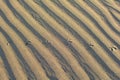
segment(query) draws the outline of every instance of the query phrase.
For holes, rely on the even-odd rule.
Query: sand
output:
[[[0,80],[120,80],[120,13],[120,2],[113,0],[105,0],[107,1],[101,0],[1,0],[0,5]]]

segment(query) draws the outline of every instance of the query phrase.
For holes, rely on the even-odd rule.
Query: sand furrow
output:
[[[1,57],[0,55],[0,80],[3,80],[1,79],[5,80],[9,80],[9,77],[5,68],[5,66]],[[2,34],[1,32],[0,34]]]
[[[23,80],[27,80],[27,78],[22,69],[18,61],[14,51],[11,47],[6,39],[3,34],[0,34],[0,38],[1,38],[0,42],[2,46],[1,46],[9,63],[12,69],[16,79],[18,80],[22,79]],[[1,19],[0,21],[2,22]],[[9,51],[9,52],[8,53],[8,51]]]
[[[87,4],[85,2],[77,0],[76,1],[87,12],[88,9],[89,11],[88,14],[90,14],[92,16],[92,18],[94,18],[98,23],[101,27],[108,35],[111,36],[112,39],[115,39],[115,41],[117,41],[118,44],[119,44],[119,39],[120,37],[119,36],[116,36],[115,32],[113,32],[106,23],[101,18],[99,15],[97,15],[97,13],[94,12],[92,9],[92,8],[89,7],[89,6],[87,6]],[[86,7],[85,6],[86,6]],[[114,33],[114,34],[113,34]],[[116,36],[116,37],[115,36]]]
[[[67,80],[67,76],[65,76],[64,71],[60,67],[60,66],[58,66],[59,64],[56,62],[56,60],[54,60],[54,57],[51,55],[51,53],[50,54],[47,54],[48,53],[50,52],[48,50],[43,49],[45,47],[41,44],[41,45],[37,44],[40,43],[38,40],[38,39],[36,39],[36,37],[28,29],[26,29],[26,27],[22,24],[17,19],[15,20],[15,18],[13,18],[14,20],[12,20],[12,22],[15,26],[18,26],[16,28],[18,28],[18,30],[22,31],[23,34],[24,34],[27,39],[31,41],[38,51],[42,53],[43,53],[42,56],[44,56],[45,59],[47,59],[47,60],[54,70],[54,68],[57,74],[56,74],[59,79],[66,79]],[[9,20],[10,19],[9,16],[7,16]],[[59,75],[60,73],[62,73],[62,75]],[[39,66],[35,66],[35,67],[39,67]],[[41,69],[37,70],[39,72],[39,70],[41,70]],[[48,58],[48,57],[51,57],[51,58]],[[44,72],[44,71],[41,71],[41,72]],[[65,77],[62,77],[62,76],[65,76]],[[12,15],[11,13],[10,15]],[[30,37],[29,35],[31,35]],[[50,62],[51,60],[52,62]],[[55,64],[55,65],[52,65]],[[59,69],[56,69],[59,68]],[[34,74],[37,75],[37,74]],[[18,25],[18,24],[20,24]],[[47,57],[47,56],[49,56]],[[33,71],[35,71],[33,70]],[[39,77],[37,76],[39,78]],[[8,10],[9,11],[9,10]],[[23,26],[23,27],[22,27]],[[35,38],[34,38],[35,37]],[[21,49],[21,48],[20,48]],[[21,51],[22,51],[22,50]],[[46,53],[46,54],[45,53]],[[38,65],[39,65],[39,64]],[[64,75],[63,75],[64,74]]]
[[[102,5],[104,4],[102,4],[98,1],[91,1],[94,5],[99,6],[98,8],[102,11],[105,16],[106,17],[107,17],[108,22],[109,20],[109,24],[110,22],[112,26],[114,26],[115,29],[120,32],[120,28],[116,23],[114,19],[110,14],[108,10]]]
[[[119,12],[120,12],[119,6],[117,6],[114,0],[106,0],[106,2],[105,2],[101,0],[102,2],[109,6],[113,8]]]
[[[62,4],[66,7],[68,8],[66,9],[68,9],[81,20],[84,24],[88,26],[88,27],[97,37],[101,37],[99,38],[101,41],[105,41],[103,42],[108,48],[115,45],[113,44],[109,41],[109,39],[107,39],[103,33],[98,29],[97,29],[96,25],[92,24],[92,22],[88,19],[86,18],[88,17],[83,16],[85,15],[79,14],[81,13],[77,10],[67,2],[66,2],[63,0],[64,1],[61,0]],[[120,58],[119,54],[114,54],[119,60]],[[65,6],[66,5],[68,6]],[[74,12],[75,13],[73,13],[73,12]],[[91,28],[89,28],[89,27],[90,27]],[[119,38],[119,37],[118,36],[118,38]]]
[[[27,49],[24,43],[18,36],[19,35],[15,35],[17,34],[6,24],[5,23],[2,19],[0,20],[2,20],[0,25],[1,25],[3,29],[7,32],[8,32],[8,33],[13,40],[20,51],[24,58],[27,62],[28,63],[30,67],[33,71],[37,78],[38,79],[46,78],[47,79],[47,77],[45,77],[44,71],[42,71],[42,69],[39,64],[39,63],[35,58],[34,56],[33,58],[33,56]],[[30,56],[26,58],[25,58],[26,56]],[[35,64],[39,66],[34,66]],[[10,29],[9,30],[9,31],[6,30]],[[24,52],[25,53],[22,52],[23,50]],[[41,72],[38,71],[41,70]],[[14,35],[14,36],[13,37],[13,35]],[[19,42],[18,43],[18,41],[19,41]],[[49,80],[49,79],[48,78],[48,80]]]
[[[86,36],[87,39],[86,40],[92,39],[90,38],[88,39],[88,36],[91,36],[85,32],[82,28],[80,29],[80,28],[78,28],[79,26],[71,19],[72,18],[66,17],[67,15],[65,16],[65,14],[62,13],[62,12],[60,12],[60,9],[55,9],[55,8],[58,8],[54,6],[55,5],[50,2],[50,1],[46,1],[46,0],[44,0],[44,3],[46,1],[46,3],[48,2],[53,5],[52,6],[49,6],[48,4],[47,6],[51,7],[51,9],[54,9],[54,12],[60,15],[59,16],[63,17],[64,16],[64,19],[65,19],[64,21],[66,21],[67,23],[69,23],[70,26],[75,26],[73,27],[75,29],[75,31],[77,31],[79,33],[83,34],[83,33],[86,34],[86,35],[84,35],[84,36]],[[105,59],[107,59],[107,61],[112,61],[113,64],[109,64],[109,65],[112,65],[113,66],[114,62],[110,59],[110,57],[104,54],[98,54],[98,55],[101,55],[101,58],[104,59],[104,61],[106,61]],[[116,67],[116,69],[118,69],[118,70],[115,71],[119,71],[119,67]],[[102,50],[101,48],[101,51],[103,51],[102,53],[105,53],[105,51]],[[93,42],[94,40],[91,40],[89,42]],[[104,57],[106,57],[106,58],[103,58],[103,56],[102,55],[104,55]],[[111,69],[114,69],[111,67]],[[108,64],[107,62],[105,63]],[[116,66],[116,64],[114,66]],[[65,33],[65,30],[64,33]],[[83,36],[83,35],[80,35]],[[96,45],[99,46],[99,45]],[[70,19],[68,20],[68,19]],[[66,18],[65,17],[66,17]],[[88,35],[88,36],[87,35]],[[75,42],[76,42],[76,41]],[[100,47],[99,47],[100,48]],[[99,50],[99,49],[98,49]],[[119,73],[119,72],[118,73]]]
[[[36,24],[31,24],[33,26],[34,25],[34,26],[38,26],[38,28],[37,27],[35,27],[36,29],[40,34],[44,34],[44,36],[46,36],[48,38],[48,40],[50,40],[51,43],[53,43],[54,42],[55,47],[58,48],[59,51],[60,51],[66,48],[63,46],[63,47],[60,47],[58,45],[61,44],[61,46],[62,46],[62,43],[59,42],[56,38],[53,37],[49,38],[49,36],[51,36],[51,35],[49,35],[49,33],[47,33],[47,31],[41,27],[41,28],[39,28],[39,24],[36,23],[35,20],[32,20],[32,22],[34,21],[34,23],[36,23]],[[75,59],[72,56],[69,58],[69,60],[67,59],[68,61],[70,61],[70,62],[74,62],[74,66],[76,62],[75,62]],[[77,68],[78,70],[76,70],[76,74],[78,70],[80,70],[83,73],[81,70],[83,69],[80,70],[80,68],[79,67]],[[68,52],[63,52],[64,54],[61,55],[65,55],[65,53],[67,53],[67,55],[71,52],[68,53]],[[31,23],[29,19],[27,21],[29,20],[29,23]],[[73,64],[73,63],[70,63],[70,64]],[[51,41],[53,41],[53,42],[51,42]],[[67,56],[65,58],[67,58]],[[78,64],[76,66],[78,66]],[[45,35],[45,34],[47,34]],[[52,39],[54,39],[52,40]],[[22,10],[23,10],[23,9]],[[31,19],[32,19],[32,18]],[[39,31],[38,30],[39,30]],[[61,48],[62,48],[62,49]],[[65,50],[66,51],[66,50]],[[73,67],[74,68],[74,67]]]
[[[74,66],[76,65],[76,68],[77,68],[77,66],[80,66],[77,63],[71,55],[67,55],[69,53],[70,54],[71,52],[68,51],[67,50],[66,47],[64,47],[64,45],[62,45],[62,43],[58,39],[51,35],[50,35],[50,33],[49,33],[43,28],[41,26],[39,26],[39,24],[35,22],[35,20],[32,20],[32,22],[34,22],[33,24],[31,24],[33,26],[34,25],[34,26],[39,26],[39,27],[34,27],[36,29],[36,31],[38,31],[41,35],[46,36],[49,42],[51,43],[54,47],[56,47],[56,49],[58,49],[58,51],[60,51],[63,50],[63,52],[61,53],[67,59],[68,62],[72,62],[69,64],[73,66],[72,64],[74,63]],[[30,19],[26,19],[28,21],[29,20],[29,23],[31,23]],[[79,70],[83,73],[83,71],[81,71],[82,69],[80,70],[79,67],[78,68]],[[75,71],[77,73],[78,70],[76,69],[76,70],[74,69]],[[67,52],[64,52],[64,51],[67,51]],[[69,56],[69,58],[66,57]],[[35,25],[34,23],[36,23]],[[66,50],[64,50],[65,48]],[[79,72],[78,74],[80,74]],[[61,46],[61,47],[58,47]],[[22,12],[23,13],[23,12]],[[26,16],[27,16],[27,15]],[[32,18],[31,18],[32,19]],[[40,27],[41,27],[41,28]],[[61,45],[60,44],[61,44]],[[62,53],[63,53],[63,54]],[[73,67],[74,68],[74,67]]]
[[[119,1],[109,0],[103,1],[105,0],[74,0],[76,1],[70,0],[41,0],[1,0],[0,5],[0,80],[40,80],[119,80],[120,78],[120,23],[120,19]]]
[[[64,35],[66,31],[62,32],[59,33],[64,33]],[[56,28],[58,26],[57,24]],[[61,31],[60,29],[59,31]],[[47,15],[47,14],[46,13],[46,15]],[[60,28],[60,27],[59,26],[59,28]],[[73,41],[74,41],[74,40],[73,39]],[[76,42],[76,41],[75,40],[75,42]]]

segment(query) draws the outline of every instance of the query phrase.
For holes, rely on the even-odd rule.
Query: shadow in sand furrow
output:
[[[90,80],[101,80],[99,76],[90,68],[88,64],[81,64],[84,65],[84,68],[87,73],[88,73]]]
[[[62,59],[60,59],[60,61],[63,60],[63,58]],[[52,48],[53,46],[49,47]],[[45,40],[43,40],[44,42]],[[65,60],[63,62],[65,62]],[[64,63],[65,65],[66,63]],[[73,74],[71,76],[73,76]],[[78,54],[76,55],[77,56]],[[66,67],[66,68],[68,68]],[[55,49],[55,48],[54,49]],[[54,52],[54,51],[53,51]],[[63,64],[63,63],[62,64]],[[70,70],[70,69],[69,69]],[[70,73],[70,72],[69,73]],[[75,73],[74,73],[75,74]],[[72,78],[73,78],[73,77]]]
[[[2,17],[9,26],[10,27],[15,31],[16,31],[16,34],[19,34],[20,37],[22,37],[23,41],[26,41],[26,38],[25,40],[21,34],[22,34],[10,21],[9,21],[4,13],[0,10],[1,17]],[[16,14],[15,13],[15,15],[16,15]]]
[[[21,64],[23,68],[24,69],[25,69],[27,75],[29,80],[37,80],[35,76],[29,66],[24,59],[19,51],[17,52],[16,52],[18,56],[19,57],[21,57],[19,59]],[[17,34],[19,35],[22,40],[26,43],[28,41],[20,31],[16,29],[16,27],[11,23],[9,21],[3,13],[4,17],[4,19],[8,24],[16,33]],[[9,42],[13,44],[12,45],[14,48],[14,50],[18,50],[14,43],[11,41]],[[10,40],[10,39],[9,38],[9,40]]]
[[[56,48],[54,47],[53,46],[50,42],[46,41],[44,41],[43,44],[51,51],[52,51],[53,54],[56,58],[57,56],[57,60],[58,59],[60,64],[61,64],[64,71],[68,74],[70,75],[68,76],[70,76],[72,80],[79,80],[78,76],[76,74],[73,70],[71,66],[70,67],[70,63],[69,65],[68,62],[66,60]]]
[[[0,55],[2,59],[5,66],[5,68],[9,76],[9,79],[12,80],[16,80],[15,75],[14,75],[12,70],[7,59],[6,60],[6,55],[5,55],[3,50],[2,49],[0,45]],[[1,28],[0,31],[1,33]]]
[[[68,76],[69,74],[70,79],[75,80],[79,80],[78,76],[76,74],[70,65],[66,60],[61,54],[60,52],[53,47],[54,46],[49,43],[47,43],[47,46],[46,43],[47,42],[43,43],[44,44],[45,44],[48,49],[51,51],[52,51],[53,54],[56,58],[57,56],[57,60],[58,58],[60,65],[61,63],[62,68],[67,74]]]
[[[120,65],[120,61],[119,60],[110,50],[98,37],[90,30],[88,26],[87,26],[83,23],[81,21],[81,24],[85,25],[83,26],[86,30],[97,42],[102,48],[102,49],[106,51],[111,58],[119,65]],[[117,44],[118,48],[120,45]]]
[[[14,9],[12,5],[7,1],[7,3],[10,5],[8,5],[10,9],[18,20],[23,24],[27,27],[25,28],[29,28],[27,29],[31,30],[32,33],[37,36],[40,34],[33,29],[34,26],[29,25],[24,18],[24,17],[19,14],[16,10],[17,9]],[[27,41],[30,41],[26,39],[22,33],[18,30],[17,29],[13,24],[12,26],[12,22],[11,24],[10,22],[6,17],[4,14],[4,13],[1,14],[5,16],[2,17],[5,17],[3,18],[7,20],[8,23],[8,20],[10,24],[9,25],[15,30],[13,31],[16,31],[18,35],[19,33],[19,35],[25,43]],[[43,37],[40,36],[38,37],[44,40]]]
[[[33,80],[36,79],[35,76],[29,66],[25,60],[16,46],[16,44],[14,44],[14,43],[7,33],[1,28],[1,30],[4,34],[6,36],[7,40],[10,40],[7,42],[11,42],[9,43],[13,45],[11,45],[15,52],[17,56],[22,67],[26,73],[28,77],[29,80]],[[10,23],[10,22],[6,17],[4,14],[4,12],[3,14],[0,10],[0,14],[1,12],[2,14],[3,19],[7,22],[5,23],[9,23],[8,24],[16,33],[17,34],[21,37],[23,41],[27,41],[25,38],[24,39],[21,33],[21,32],[18,31],[12,23]]]
[[[110,35],[106,33],[102,28],[103,27],[98,24],[99,22],[94,19],[89,13],[89,11],[87,12],[82,8],[74,1],[71,1],[69,2],[79,10],[92,21],[95,22],[93,23],[97,25],[95,26],[102,29],[100,29],[103,33],[104,31],[105,36],[107,37]],[[120,33],[120,32],[117,31],[117,33],[116,30],[113,26],[110,26],[108,25],[112,30],[119,35]],[[104,18],[104,15],[101,11],[101,17]],[[110,37],[109,38],[110,40],[114,42],[116,41],[113,41],[111,37],[111,40]],[[79,21],[76,16],[76,22],[78,20]],[[78,7],[75,6],[76,4],[77,6]],[[69,12],[68,16],[70,14]],[[66,10],[65,9],[65,11],[66,11]],[[74,17],[73,16],[73,18],[74,18]]]
[[[101,15],[102,14],[103,18],[107,23],[108,25],[109,23],[109,26],[113,31],[119,35],[120,35],[120,32],[115,29],[113,25],[112,27],[111,21],[110,23],[107,18],[103,13],[104,12],[101,12],[101,11],[100,9]],[[88,0],[85,2],[89,2],[88,5],[91,3],[92,4],[94,3],[92,3]],[[98,7],[97,9],[91,8],[94,10],[99,10]],[[91,5],[90,7],[92,7]],[[97,7],[99,6],[95,6]]]
[[[107,5],[110,4],[106,1],[100,0],[100,1],[107,9],[110,8],[111,8],[117,12],[120,13],[120,11],[119,11],[116,9],[111,6],[113,5]]]
[[[112,24],[110,24],[112,23],[108,21],[108,20],[104,15],[104,20],[109,27],[116,33],[117,33],[117,34],[120,38],[120,32],[116,30]]]
[[[118,17],[114,15],[110,9],[109,11],[112,16],[116,21],[117,22],[120,24],[120,19],[118,18],[116,18]]]
[[[19,15],[19,13],[16,12],[15,9],[11,9],[14,10],[15,13],[13,14],[18,15],[16,17],[18,17],[18,19],[20,19],[20,20],[28,29],[31,30],[32,33],[35,34],[37,37],[39,37],[39,40],[42,41],[44,43],[44,41],[46,41],[38,32],[35,31],[32,27],[32,26],[29,25],[22,17],[22,16]],[[76,79],[77,77],[75,77],[75,79],[74,78],[73,76],[75,73],[73,73],[73,71],[71,71],[72,69],[71,68],[67,70],[68,67],[68,65],[65,66],[65,64],[69,64],[66,62],[66,63],[64,63],[63,67],[65,67],[67,72],[70,73],[70,71],[72,72],[71,74],[74,74],[70,76],[73,78],[73,80],[78,80]],[[23,40],[25,42],[25,41],[28,41],[27,39],[26,40],[22,33],[16,29],[15,29],[15,27],[14,27],[14,30],[19,33],[18,34]],[[49,76],[49,78],[51,78],[51,80],[55,77]],[[58,60],[64,60],[64,61],[61,62],[65,62],[65,60],[63,58]],[[31,50],[34,50],[31,48]],[[58,58],[59,56],[57,57]],[[41,39],[43,39],[41,40]],[[69,66],[69,67],[71,67]],[[68,70],[70,70],[68,71]],[[63,64],[63,63],[62,63]],[[79,79],[78,79],[79,80]]]
[[[73,29],[70,30],[70,27],[69,30],[70,30],[70,32],[72,32],[72,34],[74,34],[74,35],[78,40],[82,41],[82,42],[85,48],[90,52],[91,55],[97,60],[98,63],[100,63],[102,67],[104,68],[105,71],[108,73],[109,76],[111,77],[112,76],[116,77],[116,79],[119,79],[114,72],[109,69],[109,68],[104,62],[96,53],[91,47],[81,36],[77,34]],[[69,48],[73,49],[72,45],[69,45]],[[97,77],[98,79],[99,77]],[[92,70],[92,69],[89,69]],[[96,74],[93,74],[96,75]],[[83,65],[81,64],[81,65]],[[81,62],[80,62],[81,63]],[[85,66],[86,67],[86,66]],[[85,69],[85,68],[84,68]],[[94,72],[93,72],[94,73]],[[90,74],[89,74],[90,75]]]
[[[104,66],[105,68],[108,68],[107,70],[109,72],[109,69],[111,72],[110,73],[113,73],[112,75],[114,75],[114,72],[111,71],[108,67],[108,66],[105,67],[105,65],[101,65]],[[101,64],[103,63],[104,61],[101,60]],[[53,30],[52,32],[54,32]],[[116,77],[118,77],[116,76]],[[95,56],[96,57],[96,56]],[[99,60],[99,59],[98,59]]]
[[[86,43],[84,39],[80,38],[80,37],[76,32],[72,30],[73,31],[69,31],[73,33],[71,34],[74,34],[75,37],[81,41],[82,41],[83,44],[86,48],[91,54],[102,66],[107,73],[108,71],[108,75],[110,72],[110,74],[115,76],[116,77],[117,77],[114,73],[114,72],[110,70],[106,64],[105,65],[104,61],[101,60],[101,59],[96,53],[90,46],[88,43]],[[92,76],[91,78],[92,74],[91,74],[88,72],[90,72],[88,68],[87,70],[85,65],[83,65],[84,61],[82,60],[84,60],[79,54],[77,51],[76,49],[75,51],[75,49],[72,45],[68,43],[69,45],[69,49],[75,54],[73,54],[78,61],[79,63],[83,68],[91,79],[94,80]],[[61,35],[57,35],[58,39],[59,38],[62,42],[64,38],[61,39],[59,36]],[[92,72],[93,73],[95,74],[93,75],[96,75],[92,69],[91,70]],[[51,32],[56,32],[53,30],[51,30]],[[66,43],[67,43],[67,41],[65,42]],[[66,46],[68,46],[67,44]],[[70,28],[69,27],[69,29],[70,29]],[[56,33],[55,34],[56,36]],[[64,41],[65,41],[65,40],[64,39]],[[104,64],[103,65],[103,63],[104,63]],[[111,73],[112,73],[113,74],[111,74]],[[97,76],[97,78],[98,78],[98,77]],[[64,43],[64,42],[63,42],[63,43]]]
[[[46,23],[44,20],[41,22],[42,19],[40,20],[40,18],[39,19],[40,22],[43,24],[43,26],[45,26],[46,29],[53,33],[55,36],[58,37],[66,46],[69,46],[69,42],[66,40],[61,35],[59,35],[59,33],[58,33],[53,28],[49,26],[49,24]],[[88,69],[85,69],[85,65],[82,65],[84,59],[79,55],[79,53],[77,52],[77,50],[74,49],[74,47],[71,46],[71,48],[70,49],[74,54],[73,54],[88,74],[88,75],[90,75],[90,77],[94,80],[94,77],[91,77],[92,76],[92,74],[90,74],[90,71],[87,71]],[[63,58],[59,60],[63,60]],[[43,24],[44,22],[45,24]],[[52,46],[50,48],[52,48]],[[46,26],[45,26],[46,25]]]
[[[56,31],[51,31],[54,32]],[[48,28],[47,27],[47,29],[48,29]],[[101,63],[102,63],[102,62],[101,61]]]
[[[43,55],[40,55],[40,54],[32,44],[28,45],[28,46],[32,52],[33,53],[35,54],[33,54],[36,58],[41,64],[42,68],[45,70],[47,77],[51,80],[58,80],[54,71],[50,66],[46,60],[41,56]],[[47,57],[46,56],[46,58],[47,58]]]
[[[117,78],[115,78],[117,80],[117,79],[120,79],[116,77],[116,75],[111,70],[109,71],[109,69],[106,69],[107,67],[105,67],[105,70],[108,72],[108,75],[110,75],[111,76],[111,74]],[[19,20],[23,20],[23,21],[20,22],[24,22],[25,25],[27,25],[28,29],[30,29],[31,31],[36,34],[36,31],[33,30],[32,27],[28,27],[28,25],[27,22],[24,22],[23,18]],[[66,41],[66,42],[63,43],[66,44],[67,43],[67,45],[70,43],[67,43],[67,40],[63,40],[63,38],[61,36],[58,36],[59,33],[56,32],[56,33],[53,33],[54,35],[56,35],[56,33],[57,33],[58,38],[61,39],[61,41]],[[103,64],[102,66],[106,66],[105,63],[103,63],[104,61],[101,60],[101,59],[98,58],[98,60],[97,61],[101,64]],[[86,68],[83,69],[86,70],[86,71],[89,75],[93,73],[88,73],[92,71],[88,71],[89,69],[87,71],[87,66],[86,65],[84,65]],[[66,65],[67,67],[64,70],[68,70],[66,69],[68,67],[68,63],[67,62],[66,63],[63,63],[63,66],[65,67],[65,65],[64,64],[66,64],[67,63],[67,65]],[[74,51],[75,49],[73,47],[71,47],[71,45],[69,47],[75,53],[75,51]],[[56,52],[54,51],[55,50],[55,48],[52,48],[52,46],[50,46],[51,48],[50,50],[52,50],[53,52]],[[51,27],[49,27],[50,29],[49,30],[50,31],[53,32],[53,31],[56,31],[54,29],[51,29]],[[92,54],[94,53],[94,55],[96,57],[97,55],[95,55],[96,53],[95,52],[91,52]],[[92,80],[95,78],[91,77],[92,75],[90,76]],[[40,35],[39,37],[40,38],[41,35],[37,33],[38,35],[37,36]],[[71,29],[76,34],[76,32]],[[80,58],[79,59],[77,57],[78,61],[79,61]],[[17,14],[18,15],[17,17],[20,16],[20,15]],[[59,18],[58,20],[62,21]],[[65,26],[63,23],[60,23]],[[93,36],[96,38],[96,36],[94,35]],[[61,61],[63,58],[60,58]],[[65,60],[62,61],[62,62],[65,62]],[[89,29],[86,30],[91,31]],[[46,25],[46,22],[44,26]],[[101,42],[99,42],[99,45]],[[60,57],[60,55],[57,58]],[[41,20],[42,22],[43,20]],[[32,50],[33,47],[31,49]],[[34,50],[36,49],[34,48]],[[76,54],[77,56],[78,54]],[[114,79],[113,77],[112,79]],[[56,78],[55,80],[57,80]],[[39,19],[38,20],[40,21]],[[89,46],[89,45],[86,45]],[[43,63],[44,63],[44,60]],[[92,32],[91,32],[93,34]],[[55,53],[54,54],[55,55]],[[41,58],[41,59],[43,59]],[[100,60],[100,62],[99,61]],[[110,73],[112,73],[110,74]],[[15,10],[14,10],[15,11]],[[52,16],[53,17],[53,16]],[[45,21],[44,21],[45,22]],[[48,26],[47,26],[48,27]],[[15,29],[15,28],[14,28]],[[51,30],[50,29],[51,29]],[[72,33],[73,34],[73,33]],[[20,36],[21,36],[21,35]],[[75,35],[74,35],[75,36]],[[100,40],[99,41],[100,41]],[[48,46],[47,46],[48,47]],[[91,48],[90,48],[91,49]],[[72,49],[73,49],[73,50]],[[91,50],[90,50],[91,51]],[[77,52],[77,51],[76,51]],[[60,54],[60,53],[59,53]],[[46,65],[46,64],[45,64]],[[62,64],[61,64],[62,65]],[[82,64],[81,64],[82,65]],[[75,74],[75,73],[74,73]],[[51,78],[52,79],[52,78]],[[75,78],[74,78],[75,79]]]
[[[32,33],[35,34],[39,38],[40,41],[42,41],[43,44],[47,47],[49,46],[47,45],[46,40],[42,36],[32,28],[32,26],[29,25],[22,17],[22,16],[19,15],[20,20],[28,29],[31,30]],[[73,70],[71,68],[67,70],[67,68],[69,68],[70,66],[68,67],[69,64],[64,60],[64,58],[60,58],[60,59],[58,57],[60,57],[60,55],[56,57],[61,61],[62,59],[63,61],[61,62],[61,64],[64,68],[66,68],[66,70],[68,73],[70,73],[70,70]],[[71,73],[72,74],[71,76],[73,79],[74,80],[74,77],[72,77],[72,76],[74,76],[75,73],[73,74],[73,71],[71,71],[72,73]],[[52,44],[50,48],[53,48]],[[57,54],[54,54],[54,55],[57,55]],[[66,62],[66,63],[63,63],[63,62]],[[65,64],[68,64],[65,66]],[[55,52],[51,49],[52,51]],[[64,64],[64,65],[62,65],[62,64]],[[75,78],[77,78],[76,76]],[[75,80],[77,80],[77,79],[75,79]],[[59,54],[61,54],[59,53]],[[55,49],[55,48],[54,49]],[[69,70],[69,71],[68,71]]]
[[[84,13],[82,14],[84,14],[92,21],[93,21],[96,26],[107,38],[119,48],[120,48],[120,45],[113,39],[108,35],[110,34],[107,34],[104,30],[98,23],[91,15],[90,16],[88,12],[87,12],[78,5],[78,9],[82,12]],[[83,26],[81,23],[80,21],[82,20],[79,19],[68,10],[63,6],[62,7],[62,3],[61,5],[58,1],[56,2],[55,3],[62,9],[70,16],[75,20],[77,21],[75,22],[77,22],[81,25]],[[60,23],[61,23],[60,20],[62,19],[58,20],[60,19],[56,20]],[[56,14],[52,13],[50,14],[54,16]],[[71,5],[73,2],[72,0],[72,2]],[[56,17],[55,19],[57,19]],[[76,3],[76,5],[77,5],[77,4]],[[57,17],[58,17],[58,16],[57,15]],[[83,27],[83,28],[84,28],[85,27]]]
[[[78,20],[80,24],[80,25],[83,25],[83,27],[82,28],[84,28],[98,43],[109,54],[110,57],[112,57],[113,60],[120,65],[120,62],[119,59],[117,59],[115,55],[113,55],[113,54],[108,48],[89,28],[88,26],[86,26],[86,24],[83,23],[83,22],[81,22],[81,20]],[[61,21],[62,23],[59,24],[63,24],[66,29],[67,27],[68,26],[68,30],[70,27],[68,25],[65,26],[65,24],[68,24],[64,22],[60,17],[57,16],[56,14],[49,10],[49,8],[45,7],[45,5],[42,5],[42,7],[44,7],[46,11],[47,10],[48,13],[50,14],[54,19],[57,20],[57,22],[60,22]],[[119,47],[119,45],[117,45]],[[42,2],[41,2],[42,3]],[[48,10],[49,10],[49,11]],[[57,19],[58,18],[58,19]]]
[[[88,26],[86,26],[83,22],[70,12],[66,12],[68,15],[71,14],[70,17],[74,18],[76,21],[77,22],[79,22],[79,24],[85,26],[83,28],[87,29],[88,32],[93,36],[94,36],[95,40],[97,37],[97,42],[99,38],[90,30]],[[103,31],[105,34],[105,30],[104,32],[103,29],[97,24],[99,29],[102,29],[102,33]],[[115,41],[111,39],[107,33],[107,36],[110,40]],[[116,43],[116,44],[119,49],[120,45]],[[111,54],[114,58],[115,57],[114,59],[115,59],[117,58],[115,56],[112,55],[112,52]],[[99,40],[99,42],[103,43],[102,42],[102,41]],[[62,9],[64,8],[66,7],[62,7]],[[67,11],[67,10],[68,9],[64,10]],[[104,46],[107,48],[105,45]],[[107,50],[109,50],[108,48]],[[108,52],[110,53],[110,51]],[[60,4],[60,3],[59,2],[59,4]],[[72,16],[71,17],[71,15],[72,15]],[[55,17],[55,19],[56,19],[56,18]],[[64,22],[64,24],[65,24],[65,23]],[[96,25],[96,27],[97,27],[97,26]],[[115,42],[114,41],[114,43],[115,43]],[[102,46],[101,45],[101,47],[102,47]]]
[[[96,7],[92,2],[88,0],[84,0],[84,1],[90,8],[91,6],[91,10],[92,8],[98,15],[103,16],[102,12],[99,10],[100,9]],[[69,2],[71,2],[74,6],[79,8],[79,4],[78,6],[75,2],[74,4],[75,1],[73,0],[69,0]]]
[[[105,30],[104,30],[102,26],[100,26],[96,20],[87,12],[83,9],[80,7],[77,3],[75,4],[79,6],[75,8],[77,8],[77,9],[83,12],[84,12],[85,16],[86,14],[88,18],[92,20],[90,21],[93,21],[96,26],[107,38],[119,48],[120,48],[120,44],[119,44],[113,39],[108,35],[110,34],[107,34]],[[79,22],[80,21],[77,17],[73,16],[75,17],[71,17],[74,19]],[[72,2],[73,4],[73,1]],[[75,2],[74,1],[74,3],[75,3]],[[70,14],[70,13],[69,12],[69,14]],[[72,15],[72,14],[71,13],[71,15]]]

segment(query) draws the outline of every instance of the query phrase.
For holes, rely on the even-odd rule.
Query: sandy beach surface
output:
[[[0,0],[0,80],[120,80],[120,0]]]

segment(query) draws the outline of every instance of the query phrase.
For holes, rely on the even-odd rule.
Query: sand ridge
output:
[[[119,5],[120,1],[108,0],[104,1],[100,0],[73,0],[37,0],[1,0],[0,5],[0,80],[119,80],[120,78],[120,22]]]

